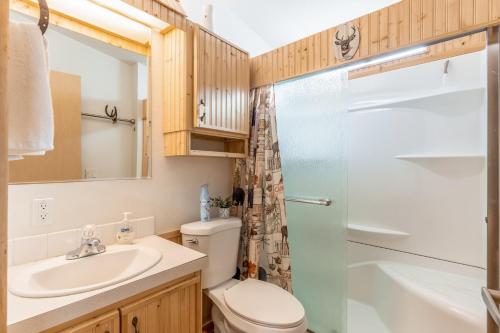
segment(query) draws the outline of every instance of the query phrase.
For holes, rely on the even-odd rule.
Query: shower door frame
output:
[[[499,297],[499,280],[500,276],[499,271],[499,208],[499,126],[499,55],[500,51],[499,36],[500,26],[494,26],[487,29],[487,46],[488,66],[487,70],[488,86],[488,95],[487,128],[488,132],[487,141],[487,259],[487,289],[483,290],[483,297],[489,298],[492,302],[486,302],[488,308],[487,323],[487,333],[499,333],[499,328],[493,317],[495,311],[492,307],[496,306],[498,309]]]

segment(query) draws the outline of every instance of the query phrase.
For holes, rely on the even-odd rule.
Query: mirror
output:
[[[151,116],[148,104],[148,61],[147,57],[59,27],[51,25],[45,35],[48,42],[48,54],[54,114],[55,136],[54,144],[55,149],[42,156],[29,156],[17,161],[9,161],[10,183],[40,183],[103,179],[151,177]],[[11,10],[11,19],[20,22],[27,21],[37,23],[36,19]]]

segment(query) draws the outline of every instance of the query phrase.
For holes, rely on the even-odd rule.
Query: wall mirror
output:
[[[127,48],[119,47],[74,31],[52,24],[44,35],[48,43],[48,58],[54,113],[55,137],[55,149],[42,156],[30,156],[17,161],[9,161],[10,183],[39,183],[105,179],[151,177],[151,112],[148,106],[148,52],[136,53]],[[15,11],[11,11],[11,20],[37,23],[38,18]]]

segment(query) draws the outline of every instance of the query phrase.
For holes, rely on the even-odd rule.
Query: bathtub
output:
[[[348,333],[477,333],[486,332],[485,326],[486,310],[481,300],[480,289],[484,284],[483,279],[426,268],[418,266],[389,261],[369,261],[350,265],[348,271],[349,294],[348,307]]]

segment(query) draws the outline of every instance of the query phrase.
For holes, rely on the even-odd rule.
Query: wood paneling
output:
[[[396,50],[405,47],[450,37],[500,23],[500,0],[403,0],[398,3],[355,20],[360,26],[360,46],[357,54],[352,61]],[[334,27],[311,36],[250,59],[251,87],[256,87],[291,78],[350,62],[339,62],[334,59],[332,47],[336,28]],[[288,62],[281,72],[279,57],[275,62],[272,53],[283,54],[288,54]],[[318,47],[316,43],[320,44],[318,48],[328,55],[328,61],[324,61],[321,57],[317,58]],[[306,61],[313,58],[312,66]],[[319,66],[316,64],[319,58]]]
[[[0,1],[0,333],[7,333],[6,325],[7,319],[7,210],[8,196],[7,192],[8,174],[8,164],[7,160],[8,150],[7,142],[8,138],[7,133],[8,129],[7,124],[7,98],[6,94],[7,88],[7,58],[8,36],[9,8],[9,1]]]
[[[109,313],[102,315],[79,324],[71,328],[62,331],[59,333],[120,333],[120,319],[119,312],[120,311],[116,310]]]
[[[189,24],[184,11],[179,1],[175,0],[121,0],[144,11],[180,29],[185,30],[187,29]]]
[[[125,307],[121,308],[122,328],[121,332],[126,333],[134,333],[138,331],[142,333],[199,333],[201,330],[201,322],[202,318],[201,309],[201,289],[199,276],[198,276],[155,294]]]
[[[193,127],[245,134],[247,133],[248,105],[249,77],[249,61],[247,53],[210,32],[200,27],[196,26],[194,30],[194,98]],[[274,75],[278,76],[278,72],[283,72],[282,61],[278,62],[278,51],[269,54],[265,61],[276,63]],[[204,104],[204,108],[199,106]]]
[[[81,77],[65,73],[52,71],[50,74],[50,82],[54,114],[54,150],[48,152],[42,156],[27,156],[21,160],[9,162],[9,182],[13,183],[22,182],[39,182],[58,181],[77,180],[82,178],[81,137]]]

